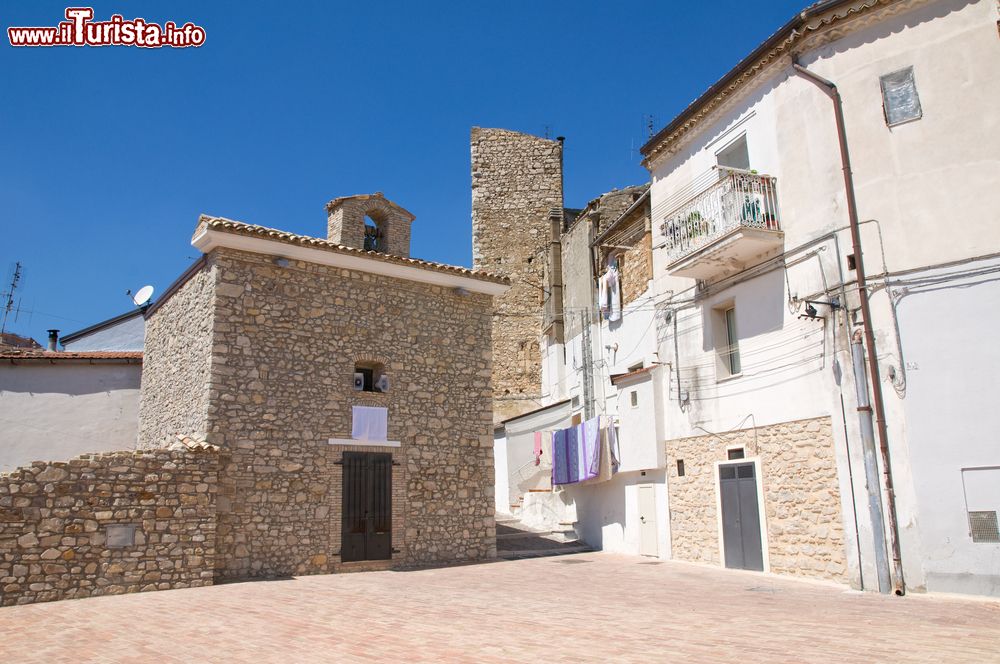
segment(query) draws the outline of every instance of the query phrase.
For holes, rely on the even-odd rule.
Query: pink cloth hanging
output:
[[[536,466],[540,465],[540,463],[542,452],[542,432],[534,432],[534,447],[533,452],[535,461],[534,464]]]

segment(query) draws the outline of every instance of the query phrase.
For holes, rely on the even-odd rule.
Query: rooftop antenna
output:
[[[3,313],[2,322],[0,322],[0,336],[6,331],[6,324],[9,313],[14,309],[14,297],[16,289],[21,278],[22,269],[22,265],[19,260],[15,265],[9,289],[5,294],[6,296]],[[18,313],[20,308],[18,305]]]
[[[652,138],[655,132],[655,117],[651,114],[643,114],[641,122],[641,133],[644,137],[641,142],[645,144],[648,140]],[[631,141],[630,153],[630,158],[634,160],[640,153],[640,149],[636,147],[636,142],[634,137]]]
[[[126,293],[137,307],[143,307],[148,303],[154,291],[153,285],[145,285],[138,290],[134,295],[130,289],[126,291]]]

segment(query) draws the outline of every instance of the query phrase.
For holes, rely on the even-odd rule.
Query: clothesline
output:
[[[609,481],[619,467],[617,436],[613,421],[608,416],[597,416],[587,421],[567,428],[535,432],[534,437],[535,466],[540,465],[544,455],[551,464],[552,485],[561,485]]]

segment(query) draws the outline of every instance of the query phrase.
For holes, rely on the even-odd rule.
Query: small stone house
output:
[[[409,256],[411,213],[379,194],[337,198],[328,204],[328,239],[318,239],[216,217],[201,216],[192,242],[204,255],[149,308],[146,317],[145,361],[140,409],[139,448],[161,448],[179,434],[220,446],[215,579],[248,578],[480,560],[496,556],[491,421],[491,300],[508,289],[508,280],[482,272],[414,259]],[[386,410],[386,435],[355,439],[353,417],[357,406]]]

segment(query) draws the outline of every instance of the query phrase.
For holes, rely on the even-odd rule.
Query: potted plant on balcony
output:
[[[703,217],[700,211],[695,210],[689,213],[686,219],[685,224],[689,238],[692,239],[708,234],[708,223]]]

